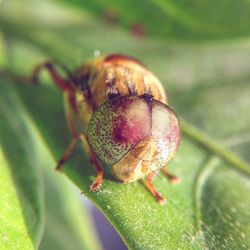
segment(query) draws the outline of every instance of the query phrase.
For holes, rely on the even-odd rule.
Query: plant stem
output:
[[[187,122],[182,119],[181,120],[181,125],[183,134],[190,138],[205,148],[217,155],[230,164],[230,165],[238,170],[250,175],[250,164],[247,162],[241,159],[232,152],[219,145],[218,143],[202,132]]]

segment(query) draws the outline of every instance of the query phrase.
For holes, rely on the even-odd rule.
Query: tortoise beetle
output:
[[[135,181],[146,176],[145,185],[160,204],[167,202],[154,187],[152,180],[160,169],[174,184],[180,179],[170,173],[166,166],[176,153],[181,139],[181,132],[178,119],[172,108],[168,105],[167,96],[159,80],[139,61],[131,57],[117,54],[107,56],[98,58],[82,66],[75,71],[68,74],[68,79],[64,79],[57,71],[53,63],[48,62],[37,66],[33,73],[33,81],[36,82],[41,68],[47,69],[54,82],[66,97],[66,114],[68,125],[72,135],[72,139],[66,151],[58,162],[56,169],[60,170],[64,162],[69,158],[79,138],[81,140],[84,148],[98,174],[94,182],[89,187],[91,191],[98,191],[103,181],[103,170],[97,158],[112,166],[112,172],[116,179],[125,183]],[[74,117],[78,118],[82,128],[80,134],[77,130]]]

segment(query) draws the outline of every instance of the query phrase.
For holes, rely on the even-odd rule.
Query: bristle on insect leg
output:
[[[180,184],[181,182],[181,178],[178,177],[170,172],[167,166],[165,168],[164,166],[161,170],[168,179],[172,184]]]
[[[160,194],[156,189],[153,184],[152,181],[152,180],[156,175],[156,173],[154,172],[150,174],[146,179],[145,184],[148,189],[150,192],[152,194],[159,204],[164,205],[166,203],[166,199],[162,196]]]

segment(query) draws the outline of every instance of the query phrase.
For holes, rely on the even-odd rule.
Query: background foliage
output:
[[[119,233],[128,247],[134,249],[248,249],[250,245],[249,179],[250,119],[250,81],[249,6],[248,1],[194,1],[190,2],[182,1],[104,1],[27,1],[10,0],[0,2],[0,25],[1,29],[0,56],[0,138],[1,142],[0,167],[0,249],[101,249],[88,214],[79,202],[81,191],[99,208]],[[30,87],[24,80],[15,78],[14,74],[28,76],[35,65],[47,59],[55,59],[72,69],[93,58],[96,52],[103,54],[116,53],[128,54],[142,60],[160,79],[169,95],[170,103],[182,120],[183,138],[179,152],[169,166],[171,170],[182,178],[182,185],[172,186],[160,175],[155,181],[155,185],[168,200],[167,206],[159,206],[143,186],[143,181],[125,185],[115,182],[107,168],[106,179],[99,193],[89,193],[88,186],[95,177],[95,172],[79,146],[72,160],[65,165],[63,172],[70,180],[52,171],[55,163],[67,146],[70,138],[65,122],[61,93],[54,87],[46,73],[42,75],[42,85]],[[71,181],[79,188],[73,191]]]

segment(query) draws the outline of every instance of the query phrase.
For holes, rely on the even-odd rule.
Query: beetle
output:
[[[172,108],[168,104],[167,96],[162,85],[153,73],[148,70],[146,66],[136,59],[129,56],[118,54],[114,54],[106,56],[101,56],[90,62],[83,65],[73,72],[68,72],[68,79],[63,78],[57,71],[53,63],[47,62],[37,66],[34,70],[32,80],[37,83],[40,70],[45,68],[58,88],[65,94],[66,102],[66,118],[72,137],[71,141],[67,149],[57,164],[56,169],[60,170],[62,166],[69,158],[79,139],[81,140],[85,151],[97,173],[95,180],[89,187],[91,191],[98,191],[102,183],[104,172],[99,160],[111,165],[113,174],[116,179],[124,183],[132,182],[145,177],[146,187],[160,204],[164,204],[166,200],[156,189],[152,183],[152,180],[160,169],[172,183],[177,183],[179,178],[170,173],[166,166],[174,156],[179,146],[181,139],[181,131],[178,119]],[[76,128],[75,117],[80,121],[83,130],[79,133]]]

